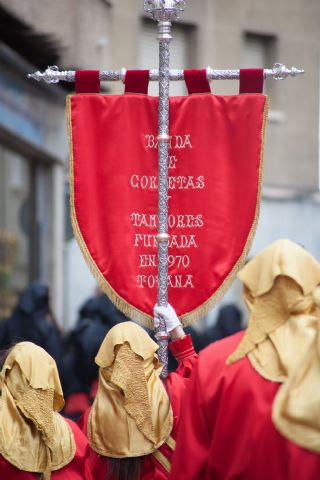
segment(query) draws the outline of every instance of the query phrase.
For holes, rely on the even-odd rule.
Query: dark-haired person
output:
[[[87,410],[80,423],[89,440],[91,450],[86,470],[88,480],[149,480],[154,479],[163,480],[168,478],[172,456],[175,446],[175,438],[179,425],[181,404],[188,380],[197,357],[190,336],[186,336],[175,312],[171,306],[165,307],[155,306],[156,324],[160,313],[165,319],[168,331],[172,339],[169,348],[179,362],[177,370],[169,375],[164,384],[160,379],[161,365],[157,356],[158,345],[152,340],[145,330],[132,322],[124,322],[112,328],[106,336],[95,359],[99,367],[99,386],[92,408]]]
[[[305,249],[288,240],[277,240],[247,264],[239,274],[240,279],[244,285],[244,296],[250,312],[248,327],[245,331],[216,342],[201,352],[186,395],[172,468],[172,480],[316,480],[320,477],[320,265]]]
[[[48,285],[40,282],[34,282],[27,287],[21,294],[18,302],[11,316],[2,323],[0,327],[1,332],[0,336],[2,344],[0,348],[8,348],[14,343],[25,341],[32,342],[43,348],[53,357],[60,367],[59,362],[62,356],[64,348],[62,338],[51,311],[50,304],[50,294]]]
[[[228,304],[221,307],[219,311],[216,323],[213,327],[209,327],[201,337],[199,342],[200,346],[200,349],[202,349],[214,342],[222,339],[236,333],[242,329],[242,315],[240,309],[236,305],[232,304]]]
[[[0,479],[7,480],[79,480],[84,480],[85,460],[88,450],[88,443],[85,436],[75,423],[65,419],[58,413],[64,405],[63,395],[56,365],[52,357],[40,347],[30,342],[21,342],[12,347],[4,357],[0,377]]]

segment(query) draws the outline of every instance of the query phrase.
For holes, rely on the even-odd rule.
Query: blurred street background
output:
[[[65,98],[74,88],[73,84],[49,85],[26,79],[27,73],[45,69],[49,65],[58,65],[60,69],[85,69],[158,68],[157,30],[155,24],[143,14],[143,0],[0,0],[0,319],[10,316],[20,293],[34,280],[49,285],[52,312],[61,330],[68,331],[75,325],[80,307],[88,297],[95,295],[95,282],[83,260],[72,233],[69,221],[68,174],[68,152],[65,111]],[[305,75],[283,81],[266,80],[265,91],[270,97],[270,112],[266,138],[264,184],[259,225],[251,256],[277,238],[286,237],[298,242],[320,259],[319,131],[320,77],[320,2],[316,0],[188,0],[186,9],[179,23],[173,26],[171,68],[204,68],[209,65],[218,69],[257,67],[271,68],[275,61],[305,69]],[[232,81],[212,82],[212,92],[219,94],[237,93],[239,82]],[[236,282],[222,303],[234,303],[242,309],[239,286]],[[103,83],[104,93],[120,93],[124,86],[118,82]],[[171,87],[171,94],[184,94],[184,88],[180,81]],[[205,319],[207,323],[214,322],[217,309]],[[156,94],[156,84],[150,93]]]

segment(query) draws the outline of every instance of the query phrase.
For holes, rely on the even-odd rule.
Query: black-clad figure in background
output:
[[[218,316],[216,323],[213,327],[207,329],[205,333],[202,336],[200,342],[199,349],[203,349],[211,343],[234,334],[242,329],[242,314],[240,310],[237,306],[232,304],[224,305],[219,311]]]
[[[32,342],[46,350],[56,361],[59,369],[64,348],[62,337],[51,311],[50,304],[50,295],[48,285],[38,282],[34,282],[21,293],[18,303],[11,316],[0,324],[0,349],[4,349],[8,348],[17,342],[26,341]]]

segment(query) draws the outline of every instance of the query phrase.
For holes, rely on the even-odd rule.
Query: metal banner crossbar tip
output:
[[[184,70],[170,70],[170,60],[171,22],[179,19],[185,8],[186,4],[185,0],[144,0],[144,11],[158,23],[159,59],[159,70],[149,70],[149,80],[159,82],[158,125],[157,145],[158,151],[158,231],[156,236],[158,248],[158,286],[157,301],[160,306],[166,306],[168,302],[168,243],[170,239],[168,232],[168,161],[170,144],[169,123],[169,87],[170,81],[184,80]],[[61,71],[56,67],[49,67],[44,73],[36,72],[27,76],[38,81],[43,80],[48,83],[56,83],[60,81],[75,82],[75,71]],[[159,346],[159,358],[164,366],[162,376],[167,377],[168,351],[168,334],[164,320],[160,318],[160,326],[156,332],[156,336]],[[278,63],[271,69],[263,69],[263,78],[273,78],[277,80],[283,80],[290,76],[294,77],[304,73],[304,70],[293,67],[289,69],[284,65]],[[226,80],[239,78],[239,70],[217,70],[207,67],[206,74],[208,80]],[[124,68],[117,71],[101,71],[99,77],[101,81],[124,81],[126,73]]]

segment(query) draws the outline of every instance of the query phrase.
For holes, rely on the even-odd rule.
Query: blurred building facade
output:
[[[244,0],[237,2],[230,0],[189,0],[180,22],[174,25],[171,61],[172,68],[203,68],[209,65],[214,68],[271,67],[275,61],[304,68],[307,73],[299,78],[280,81],[267,80],[265,90],[270,97],[270,117],[266,141],[264,189],[260,222],[253,250],[253,254],[279,236],[286,236],[303,244],[320,259],[319,193],[319,105],[320,3],[316,1],[292,0]],[[67,143],[64,129],[63,104],[66,92],[62,87],[39,85],[25,79],[25,73],[40,65],[22,49],[17,47],[13,58],[14,45],[0,32],[0,41],[7,56],[9,43],[11,59],[0,71],[0,151],[1,193],[7,214],[0,206],[0,226],[19,236],[20,245],[15,280],[19,288],[29,279],[39,276],[52,282],[58,314],[62,316],[63,293],[66,292],[64,312],[66,326],[72,322],[77,307],[84,297],[90,295],[94,283],[72,238],[65,236],[63,206],[64,174],[67,156]],[[44,0],[40,2],[36,0],[0,0],[0,5],[13,17],[19,19],[35,33],[47,37],[57,45],[59,68],[84,69],[156,68],[158,60],[155,24],[143,14],[143,0]],[[237,94],[238,82],[232,81],[212,82],[213,94]],[[110,82],[103,87],[110,93],[123,92],[123,84]],[[178,83],[171,86],[171,95],[184,93],[184,85]],[[5,91],[10,93],[11,104],[6,106]],[[12,122],[4,121],[10,107]],[[24,101],[23,111],[19,113],[20,98]],[[156,85],[152,85],[151,92],[156,94]],[[45,57],[45,47],[41,58]]]
[[[37,65],[42,66],[42,57],[58,58],[55,46],[46,35],[42,35],[0,5],[0,259],[0,317],[7,317],[18,293],[32,281],[41,280],[50,284],[53,302],[57,311],[62,313],[63,303],[60,287],[60,282],[62,275],[64,242],[63,227],[61,220],[64,211],[63,188],[66,153],[64,125],[64,93],[58,88],[32,84],[25,76]]]

